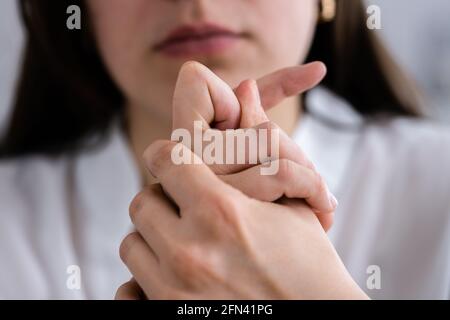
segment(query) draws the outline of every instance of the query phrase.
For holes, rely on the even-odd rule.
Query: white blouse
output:
[[[351,109],[349,105],[323,88],[319,88],[310,93],[307,104],[312,113],[303,118],[293,137],[307,153],[328,182],[340,205],[336,213],[335,223],[329,235],[344,263],[355,280],[368,295],[375,299],[450,299],[450,131],[425,121],[400,118],[376,123],[368,123]],[[140,177],[125,140],[116,127],[102,147],[76,155],[66,155],[57,159],[34,157],[0,163],[0,299],[112,299],[119,285],[128,280],[131,276],[119,259],[118,250],[121,240],[132,229],[128,214],[128,204],[140,188]]]

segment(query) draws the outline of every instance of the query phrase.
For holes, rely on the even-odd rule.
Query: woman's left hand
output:
[[[175,142],[161,141],[155,143],[147,150],[145,158],[148,169],[162,183],[147,188],[134,199],[130,207],[130,215],[137,231],[126,238],[120,248],[121,257],[139,285],[132,281],[118,290],[117,299],[146,297],[153,299],[348,299],[367,298],[348,274],[312,210],[301,200],[284,200],[277,204],[251,199],[221,180],[205,165],[174,165],[170,159]],[[173,200],[176,207],[168,200],[162,188]]]

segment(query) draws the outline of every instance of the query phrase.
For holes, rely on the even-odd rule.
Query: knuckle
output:
[[[139,241],[139,237],[140,237],[138,233],[134,232],[126,236],[122,242],[119,249],[119,254],[121,259],[125,264],[129,259],[129,257],[132,250],[135,244]]]
[[[219,216],[223,221],[229,224],[234,224],[239,221],[240,211],[240,207],[239,200],[232,196],[228,194],[213,193],[210,197],[210,200],[214,209],[215,214]]]
[[[275,131],[280,129],[280,128],[275,122],[271,121],[269,121],[268,124],[268,129],[271,131]]]
[[[265,129],[269,131],[269,132],[271,131],[280,129],[280,128],[277,124],[272,121],[267,121],[263,123],[262,123],[259,125],[258,126],[259,129]]]
[[[296,171],[295,168],[295,164],[293,161],[285,159],[280,159],[279,162],[278,173],[277,171],[276,177],[279,181],[281,183],[285,183],[291,179],[295,178]]]
[[[177,248],[172,254],[172,261],[171,265],[176,276],[188,287],[198,287],[211,279],[218,280],[222,278],[218,275],[217,263],[214,263],[213,253],[198,245],[190,244],[189,245]]]
[[[247,244],[247,235],[245,225],[245,217],[248,212],[246,205],[248,200],[238,192],[230,192],[228,195],[220,194],[214,197],[213,212],[211,222],[212,226],[210,230],[213,234],[213,238],[232,239],[242,244]]]
[[[197,80],[201,79],[205,76],[203,76],[207,71],[206,67],[202,64],[196,61],[186,61],[182,66],[179,73],[179,79],[186,81]]]
[[[281,147],[283,144],[283,139],[279,139],[283,137],[280,134],[280,128],[278,125],[271,121],[267,121],[259,125],[258,128],[266,131],[267,137],[266,136],[268,145],[269,144],[273,141],[278,141],[279,145],[281,142]],[[259,130],[257,131],[260,132]]]
[[[172,261],[175,273],[179,276],[184,279],[189,279],[193,277],[199,271],[199,267],[201,264],[199,258],[198,249],[192,245],[187,245],[185,246],[179,247],[172,252]]]
[[[151,193],[152,192],[149,188],[145,188],[145,189],[138,193],[131,202],[129,208],[129,214],[131,221],[135,224],[144,212],[143,208],[145,207],[146,203],[150,201]]]
[[[184,62],[180,70],[181,70],[181,72],[197,71],[198,70],[202,67],[202,64],[196,61],[192,60]]]
[[[138,193],[131,202],[129,208],[129,215],[133,223],[135,220],[137,215],[138,215],[142,208],[144,203],[144,198],[143,200],[144,194],[142,191]]]
[[[144,154],[144,160],[145,160],[149,170],[152,172],[158,172],[163,166],[167,164],[168,161],[171,161],[171,157],[172,151],[176,144],[176,142],[170,141],[160,140],[155,142],[147,148]]]

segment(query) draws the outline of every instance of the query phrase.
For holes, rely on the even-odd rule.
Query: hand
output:
[[[209,167],[225,181],[253,198],[265,201],[274,201],[284,196],[291,198],[304,198],[316,213],[325,231],[331,227],[337,202],[336,198],[330,193],[326,184],[299,146],[293,141],[277,126],[269,121],[264,111],[279,103],[287,97],[301,93],[317,85],[325,77],[326,70],[323,64],[317,62],[306,65],[283,69],[262,78],[256,82],[251,80],[243,81],[240,86],[233,91],[230,87],[206,67],[196,62],[189,62],[184,64],[180,71],[173,99],[173,130],[183,128],[189,130],[193,136],[193,127],[194,121],[200,121],[203,125],[203,131],[210,130],[213,124],[221,130],[240,128],[250,128],[267,129],[270,135],[276,132],[279,136],[279,151],[278,158],[282,167],[274,177],[265,178],[258,174],[260,168],[252,168],[251,164],[219,165],[213,165]],[[250,150],[238,150],[248,154]],[[257,190],[254,186],[260,186]]]
[[[174,165],[170,159],[174,142],[160,141],[151,145],[144,156],[149,170],[161,182],[161,186],[148,187],[135,198],[130,207],[130,216],[137,230],[123,241],[120,250],[120,256],[133,275],[146,297],[153,299],[350,299],[367,298],[350,277],[312,211],[300,200],[284,200],[279,204],[264,202],[249,198],[238,190],[223,182],[205,165]],[[117,298],[132,298],[139,294],[139,288],[134,281],[118,290]],[[166,199],[163,189],[173,200],[176,207]]]
[[[179,127],[191,128],[193,121],[201,119],[208,129],[211,121],[226,129],[235,125],[230,119],[240,122],[239,127],[244,128],[258,126],[274,130],[279,129],[273,124],[269,123],[262,106],[269,108],[271,104],[276,104],[289,95],[297,94],[313,86],[324,77],[324,68],[319,64],[311,64],[306,66],[287,68],[258,80],[259,90],[262,94],[262,102],[259,98],[258,85],[252,81],[244,81],[235,91],[236,97],[231,89],[205,67],[196,63],[188,63],[181,70],[174,101],[174,115],[180,115],[184,109],[184,117],[174,119],[174,128]],[[260,176],[258,167],[247,169],[250,165],[238,166],[210,166],[222,180],[242,191],[250,197],[264,201],[276,201],[284,196],[292,198],[306,198],[315,211],[325,230],[328,230],[332,223],[333,214],[336,204],[331,199],[325,184],[298,146],[282,133],[281,140],[281,148],[278,174],[274,176]],[[120,288],[118,292],[118,298],[138,298],[144,295],[136,281],[132,280]],[[234,110],[227,99],[235,106],[237,100],[237,108],[241,108],[240,114],[229,112]],[[187,95],[186,100],[180,99],[182,91]],[[212,98],[205,98],[212,92]],[[188,106],[189,101],[197,102]],[[217,117],[223,120],[218,122]]]

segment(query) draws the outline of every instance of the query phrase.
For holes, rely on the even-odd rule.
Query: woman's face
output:
[[[113,0],[87,0],[99,51],[109,71],[126,98],[129,105],[137,105],[158,116],[171,117],[171,100],[178,72],[182,64],[189,60],[196,60],[206,65],[233,87],[243,80],[258,77],[280,68],[301,63],[305,58],[311,43],[317,19],[318,0]]]

